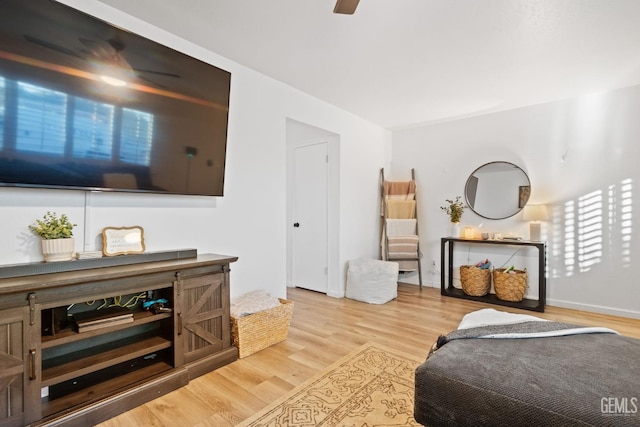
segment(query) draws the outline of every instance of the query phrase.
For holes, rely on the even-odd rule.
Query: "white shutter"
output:
[[[25,83],[18,82],[18,103],[16,145],[17,151],[25,151],[38,152],[43,154],[64,155],[66,139],[66,113],[67,95],[63,93]]]
[[[151,114],[131,109],[123,108],[120,141],[120,159],[123,163],[127,163],[148,166],[150,162],[150,157],[153,133],[153,115]]]
[[[82,98],[75,98],[73,112],[74,128],[72,156],[76,158],[111,159],[112,153],[114,110],[114,106]]]
[[[5,79],[0,76],[0,150],[4,149],[4,140],[5,118],[5,101],[6,97],[5,92]]]

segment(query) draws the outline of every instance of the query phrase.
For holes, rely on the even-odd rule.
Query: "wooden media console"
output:
[[[224,255],[207,254],[186,258],[83,269],[80,259],[77,270],[6,278],[0,279],[0,426],[49,425],[83,426],[96,424],[185,385],[192,379],[236,360],[239,350],[231,345],[229,307],[229,265],[238,258]],[[117,322],[83,332],[73,327],[73,313],[120,301],[132,303],[133,321]],[[151,299],[166,301],[164,310],[146,310],[142,303]]]

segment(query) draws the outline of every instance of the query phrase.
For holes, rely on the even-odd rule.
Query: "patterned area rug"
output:
[[[424,361],[407,354],[375,344],[368,343],[331,365],[321,372],[283,397],[239,425],[243,427],[270,426],[275,427],[346,426],[353,427],[394,426],[421,426],[413,419],[414,387],[414,378],[415,368]]]

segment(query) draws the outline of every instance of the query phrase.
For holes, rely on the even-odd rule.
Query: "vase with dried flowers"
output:
[[[460,228],[459,224],[463,213],[465,208],[461,200],[461,196],[457,196],[454,200],[448,199],[444,200],[448,203],[444,206],[439,207],[449,216],[451,224],[451,233],[452,237],[460,237]]]

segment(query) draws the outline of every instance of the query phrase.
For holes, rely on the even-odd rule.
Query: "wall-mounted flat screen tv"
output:
[[[54,1],[48,0],[0,0],[0,186],[61,188],[217,196],[223,195],[231,73]]]

